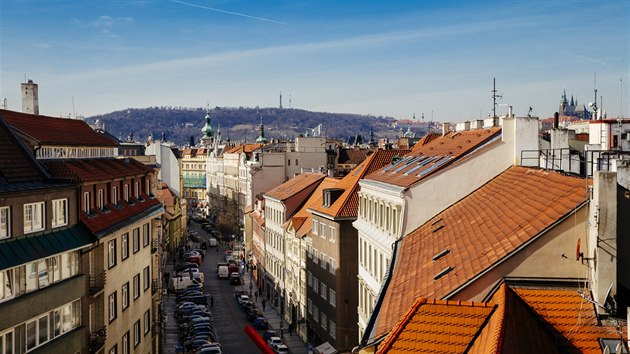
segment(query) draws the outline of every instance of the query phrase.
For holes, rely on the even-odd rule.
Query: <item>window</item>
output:
[[[295,159],[295,166],[298,166],[299,162],[298,164],[299,160],[297,159]]]
[[[313,306],[312,301],[313,300],[309,299],[307,301],[307,310],[309,314],[312,314]]]
[[[336,292],[332,289],[329,288],[329,295],[328,299],[330,304],[334,307],[336,307]]]
[[[7,238],[11,237],[10,230],[10,208],[8,207],[0,207],[0,239]]]
[[[129,202],[129,186],[128,184],[124,184],[124,200],[127,202]]]
[[[319,225],[318,221],[314,220],[312,222],[312,230],[313,234],[318,235],[318,226],[319,228],[318,223]]]
[[[327,265],[326,256],[323,252],[320,255],[320,260],[321,258],[320,264],[322,268],[326,269],[326,263]]]
[[[115,239],[108,242],[108,262],[109,268],[111,268],[115,266],[117,261],[116,256],[116,241]]]
[[[130,347],[129,336],[130,334],[128,330],[123,336],[122,341],[122,354],[129,354],[130,352]]]
[[[90,194],[89,192],[85,192],[83,196],[83,211],[87,214],[89,214],[91,209],[90,206]]]
[[[133,231],[133,237],[132,241],[133,245],[133,253],[137,253],[140,249],[140,241],[139,234],[140,230],[139,228],[135,228]]]
[[[12,269],[8,269],[0,272],[0,301],[13,298],[15,289],[15,285],[14,270]]]
[[[122,235],[121,240],[121,259],[124,260],[128,258],[129,256],[129,237],[128,233],[126,233]]]
[[[123,311],[129,307],[129,281],[122,286],[121,294],[122,300],[122,307]]]
[[[0,333],[0,353],[4,353],[11,354],[15,353],[14,332],[13,330],[10,330],[3,333]]]
[[[308,286],[312,286],[312,273],[309,271],[308,270],[307,281]]]
[[[118,205],[118,194],[117,187],[115,186],[113,187],[112,188],[112,204],[117,205]]]
[[[137,200],[139,198],[140,192],[139,182],[135,181],[137,182],[134,182],[134,196]]]
[[[52,201],[52,226],[57,227],[65,225],[68,223],[67,200],[69,199],[58,199]]]
[[[139,320],[135,322],[134,327],[134,348],[138,346],[140,344],[141,338],[141,325],[140,320]]]
[[[149,245],[150,239],[150,230],[149,223],[145,223],[143,226],[143,247],[145,247]]]
[[[118,352],[117,344],[113,344],[115,345],[110,349],[108,353],[111,354],[117,354]]]
[[[104,209],[104,193],[103,189],[99,189],[98,192],[98,208],[102,210]],[[114,349],[116,349],[116,347],[111,348]]]
[[[110,294],[108,298],[109,310],[109,321],[110,323],[116,319],[117,315],[117,293],[115,292],[111,294]]]
[[[323,237],[321,238],[326,239],[326,225],[324,223],[320,223],[320,237]]]
[[[317,277],[313,276],[313,290],[314,288],[315,292],[318,292],[319,288],[319,281]]]
[[[144,279],[143,287],[144,291],[148,290],[150,286],[150,270],[149,266],[148,266],[144,268]]]
[[[329,258],[329,271],[330,273],[335,274],[336,270],[336,262],[334,258],[330,257]]]
[[[288,160],[288,166],[292,165],[291,164],[291,160],[289,158]]]
[[[324,330],[328,330],[328,320],[327,316],[323,311],[321,314],[321,325]]]
[[[31,322],[27,322],[25,327],[26,333],[26,348],[27,350],[31,350],[37,347],[37,322],[35,321],[29,321]]]
[[[133,279],[133,297],[135,301],[140,295],[140,274],[136,274]]]
[[[335,235],[336,230],[335,227],[331,226],[329,228],[329,241],[333,243],[337,242],[336,241],[336,233]]]
[[[144,314],[144,333],[145,335],[149,332],[151,327],[150,318],[150,310],[147,310]]]
[[[319,261],[319,251],[317,249],[313,249],[313,261],[316,265]]]
[[[45,220],[44,215],[44,202],[38,202],[36,203],[24,204],[24,234],[42,230],[44,229],[44,224],[43,220]]]
[[[314,304],[313,306],[313,318],[316,323],[319,322],[319,310]]]
[[[328,289],[327,285],[322,282],[320,288],[320,296],[324,299],[326,300],[328,295]]]
[[[331,320],[329,324],[329,334],[330,334],[332,338],[336,338],[336,323]]]

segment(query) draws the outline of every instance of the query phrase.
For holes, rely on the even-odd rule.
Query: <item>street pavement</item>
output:
[[[234,290],[241,289],[250,292],[250,272],[244,271],[242,275],[242,285],[232,286],[227,279],[217,279],[217,262],[224,262],[224,252],[225,248],[220,245],[216,248],[210,248],[206,251],[205,258],[200,268],[204,273],[204,291],[208,297],[213,299],[212,313],[215,332],[224,353],[259,353],[260,351],[245,333],[244,329],[249,323],[237,303],[233,295]],[[175,294],[164,296],[163,303],[165,318],[165,325],[163,335],[163,347],[165,353],[174,353],[179,343],[177,322],[174,315],[176,307]],[[288,335],[285,322],[283,340],[292,354],[301,354],[308,353],[307,346],[296,334]],[[275,309],[268,304],[263,314],[268,321],[271,328],[280,333],[280,320],[279,309]],[[205,231],[194,222],[190,222],[189,231],[197,232],[204,242],[210,238]],[[171,258],[163,270],[173,276],[173,262]],[[262,311],[261,296],[256,302],[257,307]],[[199,248],[197,244],[190,242],[191,248]],[[251,293],[257,290],[254,283]],[[264,331],[258,331],[261,335]],[[255,300],[254,296],[250,297]]]

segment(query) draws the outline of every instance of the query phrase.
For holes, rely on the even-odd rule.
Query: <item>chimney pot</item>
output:
[[[442,123],[442,135],[444,136],[450,132],[450,123],[446,122],[444,123]]]

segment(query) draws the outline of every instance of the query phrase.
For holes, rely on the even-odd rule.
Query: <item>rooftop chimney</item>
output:
[[[557,112],[554,113],[553,128],[556,129],[559,127],[559,113]]]
[[[22,112],[30,114],[39,115],[38,89],[38,85],[30,79],[25,83],[21,83],[22,103]]]
[[[446,122],[444,123],[442,123],[442,132],[443,136],[444,136],[450,132],[450,123]]]

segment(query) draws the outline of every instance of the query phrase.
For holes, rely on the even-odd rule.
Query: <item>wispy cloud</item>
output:
[[[213,11],[225,14],[247,18],[266,22],[278,24],[283,25],[290,25],[287,23],[270,19],[266,18],[258,17],[236,12],[228,11],[206,6],[194,4],[182,1],[176,0],[168,0],[169,2],[185,5],[192,7]]]

